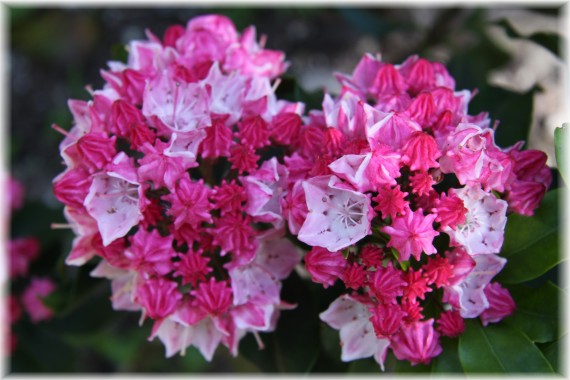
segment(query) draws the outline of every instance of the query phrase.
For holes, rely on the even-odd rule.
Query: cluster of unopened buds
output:
[[[9,325],[12,326],[22,319],[25,314],[34,324],[49,319],[54,315],[53,310],[44,303],[44,298],[50,295],[56,288],[55,282],[48,277],[35,275],[31,272],[30,267],[40,254],[40,241],[34,236],[17,236],[10,239],[7,244],[8,262],[8,274],[10,281],[10,287],[8,307]],[[22,184],[13,178],[9,178],[7,189],[7,203],[5,207],[5,218],[10,219],[13,213],[24,206],[25,190]],[[17,345],[17,336],[11,328],[8,334],[4,334],[9,340],[9,352],[13,352]],[[6,328],[8,324],[3,326]]]
[[[481,317],[484,324],[499,321],[516,308],[507,290],[491,281],[507,261],[499,256],[508,211],[531,215],[552,180],[542,152],[521,150],[521,144],[503,150],[494,144],[494,131],[486,114],[471,116],[466,111],[472,94],[467,91],[456,92],[453,79],[442,65],[413,56],[397,67],[366,54],[351,76],[339,75],[343,90],[336,98],[325,94],[322,110],[305,111],[302,103],[279,100],[274,92],[287,65],[282,52],[265,49],[251,26],[239,34],[230,20],[220,15],[196,17],[185,27],[171,26],[161,40],[148,32],[148,40],[129,43],[127,63],[111,62],[102,75],[107,84],[87,101],[69,101],[75,124],[69,132],[54,126],[66,136],[59,148],[67,169],[54,180],[54,193],[65,206],[65,215],[77,235],[66,263],[80,266],[97,256],[100,262],[91,275],[111,279],[113,308],[137,311],[154,322],[150,338],[158,337],[166,347],[167,357],[195,345],[209,361],[220,342],[237,356],[239,340],[250,331],[263,346],[258,333],[275,330],[281,310],[295,306],[280,299],[281,283],[302,260],[312,280],[328,287],[340,279],[349,290],[320,315],[322,320],[340,331],[343,361],[373,356],[382,365],[389,347],[399,359],[425,364],[440,353],[439,335],[456,336],[463,332],[464,318]],[[422,307],[430,296],[441,309],[428,319]]]

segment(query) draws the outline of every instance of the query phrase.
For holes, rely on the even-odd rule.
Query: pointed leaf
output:
[[[508,288],[517,306],[515,313],[504,321],[527,335],[532,341],[544,343],[558,339],[561,334],[559,331],[559,301],[563,296],[563,291],[554,284],[547,282],[539,288],[535,289],[525,286],[513,286]]]
[[[535,216],[529,217],[516,214],[509,215],[505,233],[505,238],[501,255],[508,259],[506,266],[496,279],[502,283],[521,283],[538,277],[557,265],[562,259],[559,250],[559,240],[558,236],[559,226],[559,209],[558,197],[561,192],[557,189],[547,193],[540,206],[535,212]]]
[[[559,172],[562,177],[566,183],[568,183],[569,175],[567,167],[568,144],[569,126],[570,124],[564,123],[562,127],[556,128],[554,134],[555,152],[556,160]]]
[[[432,373],[463,373],[463,369],[460,362],[458,352],[458,339],[453,339],[445,337],[441,337],[441,343],[443,351],[440,355],[433,359],[432,363],[431,368]]]
[[[561,373],[560,362],[561,356],[561,352],[560,347],[566,347],[567,335],[565,335],[560,339],[553,342],[542,344],[537,345],[551,365],[556,372]]]
[[[463,368],[466,373],[552,373],[553,369],[542,353],[527,336],[505,324],[492,324],[486,327],[482,326],[479,320],[466,320],[466,331],[459,339],[459,357]]]

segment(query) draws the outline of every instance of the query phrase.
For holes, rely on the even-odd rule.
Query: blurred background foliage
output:
[[[341,292],[340,286],[327,289],[300,279],[295,273],[284,282],[282,299],[299,305],[296,310],[283,312],[276,333],[261,336],[266,348],[261,352],[251,334],[241,342],[239,358],[232,358],[226,348],[219,348],[212,362],[207,363],[195,349],[189,349],[184,357],[164,358],[164,349],[160,341],[147,342],[151,324],[138,325],[139,313],[115,312],[111,309],[109,282],[88,276],[95,264],[77,268],[66,267],[64,263],[73,235],[70,230],[50,230],[50,223],[64,222],[62,209],[51,192],[51,180],[64,169],[57,149],[62,136],[49,127],[53,122],[68,130],[72,120],[67,107],[67,98],[90,99],[85,87],[100,88],[104,82],[98,74],[108,60],[125,58],[124,45],[130,40],[144,38],[146,28],[159,37],[172,24],[185,24],[192,17],[210,12],[228,15],[240,30],[251,24],[255,25],[259,34],[267,34],[267,47],[285,51],[290,65],[289,73],[279,88],[280,96],[301,98],[311,108],[320,107],[323,88],[333,93],[339,89],[332,75],[332,71],[351,72],[364,52],[381,52],[384,60],[397,64],[413,53],[445,63],[460,89],[477,89],[478,93],[470,106],[470,114],[488,110],[492,119],[501,121],[497,131],[497,143],[503,147],[528,138],[528,147],[543,149],[549,154],[549,164],[554,166],[552,131],[564,119],[564,108],[561,83],[565,78],[565,63],[559,58],[561,11],[555,7],[447,8],[395,8],[393,2],[390,8],[337,7],[317,8],[282,6],[271,8],[233,7],[152,8],[88,8],[84,7],[42,8],[10,5],[7,9],[9,40],[9,121],[7,158],[12,176],[25,184],[27,204],[13,216],[10,236],[37,236],[42,244],[41,257],[31,267],[31,273],[48,275],[58,283],[58,290],[45,301],[58,312],[51,320],[34,324],[24,318],[14,328],[19,343],[9,362],[9,370],[16,373],[105,372],[317,372],[378,372],[380,368],[371,360],[341,363],[337,333],[320,322],[317,317]],[[548,287],[549,299],[529,302],[528,313],[552,301],[541,319],[556,326],[558,311],[556,266],[560,260],[556,244],[550,266],[541,269],[530,284],[521,285],[515,277],[513,294],[525,293],[521,286]],[[408,367],[389,356],[386,370],[451,372],[461,370],[458,354],[469,355],[461,345],[484,349],[471,342],[443,340],[446,355],[427,366]],[[554,369],[558,368],[558,340],[563,333],[544,326],[534,341]],[[557,240],[558,225],[556,215],[550,229],[551,241]],[[506,325],[527,327],[537,321],[520,319]],[[552,203],[548,209],[553,212],[559,207]],[[528,259],[523,252],[517,258]]]

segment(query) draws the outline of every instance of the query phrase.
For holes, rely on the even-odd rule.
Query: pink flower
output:
[[[389,339],[394,334],[398,332],[403,323],[403,318],[406,314],[398,304],[387,303],[389,304],[380,303],[370,309],[372,315],[370,319],[374,328],[375,333],[378,338],[385,338]]]
[[[115,137],[109,138],[106,133],[97,133],[92,131],[79,137],[75,143],[70,144],[62,151],[62,155],[70,168],[77,166],[83,166],[91,173],[97,172],[105,167],[113,158],[116,154],[115,143],[117,142]]]
[[[408,92],[415,94],[424,91],[430,91],[439,86],[446,87],[452,89],[455,87],[455,82],[441,63],[435,62],[430,62],[423,58],[413,55],[408,58],[399,66],[399,71],[409,85]]]
[[[213,118],[211,126],[205,129],[206,135],[200,146],[200,150],[202,157],[209,157],[213,158],[222,156],[227,157],[230,155],[230,149],[233,144],[232,138],[233,136],[232,129],[225,124],[229,116],[225,115],[224,117],[219,117]]]
[[[211,259],[203,256],[201,250],[195,252],[189,249],[189,252],[177,254],[180,260],[174,264],[175,269],[176,269],[173,275],[178,277],[182,277],[183,284],[190,284],[195,288],[199,282],[206,280],[206,276],[213,270],[208,264]]]
[[[417,95],[411,102],[405,112],[408,116],[422,126],[423,129],[426,129],[430,127],[438,120],[438,116],[435,101],[432,93],[428,92],[424,92]]]
[[[390,113],[386,113],[379,111],[374,111],[378,113],[373,119],[374,123],[370,122],[366,130],[366,136],[372,148],[373,148],[380,144],[385,144],[390,146],[393,150],[397,151],[402,148],[413,133],[417,131],[421,131],[421,126],[404,115],[391,112]]]
[[[454,285],[459,283],[465,279],[471,272],[476,265],[476,263],[472,256],[470,255],[464,250],[460,248],[455,248],[450,252],[446,252],[446,259],[448,259],[448,263],[452,271],[451,275],[447,279],[450,286]]]
[[[490,306],[481,313],[480,317],[484,326],[486,326],[490,323],[495,323],[512,314],[516,309],[516,305],[508,290],[504,288],[497,282],[493,282],[485,287],[484,292]]]
[[[242,216],[241,213],[235,212],[226,214],[215,220],[214,235],[214,243],[220,246],[222,256],[231,251],[234,255],[240,256],[247,262],[251,261],[257,247],[257,242],[255,239],[256,233],[250,224],[252,218],[248,215]]]
[[[465,208],[463,200],[450,192],[449,196],[442,192],[440,199],[437,202],[436,208],[431,210],[437,214],[435,221],[440,223],[440,228],[444,229],[448,227],[453,230],[456,230],[457,225],[464,224],[466,220],[466,215],[469,211]]]
[[[404,273],[403,278],[407,283],[407,285],[404,289],[403,298],[411,302],[417,302],[418,298],[424,301],[425,297],[425,293],[431,292],[433,290],[427,285],[428,279],[424,276],[422,268],[416,271],[410,269]]]
[[[241,143],[249,145],[255,148],[260,148],[269,145],[269,132],[267,124],[259,115],[243,119],[238,125],[239,132],[238,133],[238,137]]]
[[[9,177],[8,182],[8,188],[7,188],[9,204],[11,211],[13,211],[22,207],[24,202],[24,193],[25,193],[23,185],[12,177]]]
[[[69,169],[57,176],[53,181],[53,190],[54,194],[58,200],[68,206],[79,209],[83,208],[83,204],[91,186],[93,178],[85,168],[81,167],[74,167],[76,168]]]
[[[154,144],[155,134],[145,123],[144,117],[139,109],[132,104],[122,99],[118,99],[112,103],[111,110],[108,123],[109,131],[119,136],[125,137],[131,142],[131,148],[135,149],[139,146],[146,142]]]
[[[402,162],[408,165],[412,171],[420,170],[422,171],[426,171],[431,168],[436,168],[440,166],[436,160],[442,156],[433,137],[426,133],[418,131],[411,134],[404,147],[403,146]]]
[[[195,162],[189,162],[181,157],[170,157],[165,155],[165,150],[169,144],[157,140],[154,147],[149,142],[141,146],[140,150],[145,156],[138,160],[139,166],[137,170],[138,177],[141,182],[148,180],[153,182],[155,189],[164,186],[173,191],[177,180],[186,175],[186,170],[197,165]]]
[[[241,145],[237,144],[231,148],[229,160],[232,164],[232,168],[238,170],[239,174],[243,174],[247,172],[253,172],[257,167],[257,162],[260,157],[255,152],[254,148],[248,145]]]
[[[412,365],[416,365],[420,363],[424,364],[428,364],[431,360],[442,352],[442,348],[439,342],[439,333],[434,330],[433,323],[433,319],[415,322],[411,324],[402,326],[399,332],[395,334],[391,340],[391,347],[396,357],[400,360],[406,360],[410,361]]]
[[[390,216],[393,220],[399,215],[405,215],[409,207],[408,208],[409,202],[404,199],[409,194],[406,192],[401,192],[399,184],[398,186],[391,188],[387,186],[378,187],[378,195],[371,199],[379,203],[373,208],[381,213],[384,219]]]
[[[84,202],[85,207],[89,213],[96,221],[105,246],[109,245],[112,241],[127,234],[129,230],[142,219],[143,199],[142,189],[136,178],[134,168],[125,154],[121,151],[112,162],[118,167],[107,172],[95,175],[92,183]]]
[[[264,267],[255,263],[251,263],[244,266],[234,268],[229,271],[234,300],[233,301],[234,305],[239,305],[251,302],[257,304],[278,304],[281,285],[277,277]]]
[[[506,221],[507,202],[496,198],[493,194],[485,192],[477,187],[465,187],[460,189],[450,189],[450,194],[456,196],[461,199],[468,211],[465,217],[465,222],[456,226],[454,231],[450,226],[443,229],[451,238],[453,244],[460,245],[470,254],[481,254],[479,253],[492,254],[499,253],[504,239],[504,232]]]
[[[396,185],[396,178],[400,176],[399,155],[391,150],[387,145],[378,145],[372,152],[365,154],[351,154],[345,155],[331,163],[329,166],[333,172],[341,178],[349,182],[360,192],[373,191],[384,185]]]
[[[211,190],[204,184],[203,180],[193,181],[185,175],[179,181],[172,194],[166,196],[165,199],[173,203],[167,214],[174,216],[174,224],[177,228],[186,223],[195,228],[204,222],[209,223],[214,222],[210,213],[213,207],[208,198],[210,194]]]
[[[394,218],[392,225],[383,227],[381,231],[390,235],[390,240],[386,245],[397,249],[399,253],[399,261],[407,261],[412,254],[419,261],[422,252],[429,255],[438,252],[432,243],[435,236],[440,234],[433,229],[432,223],[437,215],[431,214],[424,216],[421,209],[414,212],[408,212],[402,217]]]
[[[300,115],[290,112],[282,112],[273,117],[269,126],[268,125],[271,139],[278,144],[283,145],[291,144],[297,141],[300,128],[301,128],[302,122]]]
[[[363,194],[346,188],[337,176],[320,176],[305,181],[303,185],[309,211],[306,219],[299,231],[298,239],[310,245],[323,247],[335,252],[355,243],[370,233],[370,222],[372,218],[373,211],[371,207],[369,198]]]
[[[205,312],[212,315],[220,315],[226,312],[232,304],[232,299],[233,295],[231,289],[226,281],[217,281],[212,277],[206,282],[201,282],[196,289],[191,291],[190,294],[195,297],[195,304]]]
[[[386,267],[379,266],[371,276],[369,285],[370,287],[370,293],[374,295],[380,303],[397,303],[396,297],[402,296],[404,292],[405,287],[407,284],[403,277],[403,272],[393,267],[392,262],[388,262]]]
[[[247,195],[244,188],[238,184],[233,180],[228,183],[224,179],[221,185],[214,188],[211,197],[214,203],[214,208],[219,210],[223,213],[234,211],[240,211],[243,209],[243,205],[247,200]]]
[[[345,294],[336,299],[329,307],[329,308],[320,314],[320,319],[326,323],[331,327],[340,331],[341,353],[341,360],[345,362],[373,356],[376,362],[384,369],[384,362],[390,341],[384,338],[377,339],[374,328],[370,320],[372,316],[368,307],[349,295]]]
[[[506,198],[510,210],[522,215],[530,216],[534,215],[534,211],[539,205],[547,190],[547,187],[542,184],[537,182],[515,181],[512,187],[508,192]]]
[[[428,196],[430,193],[435,182],[432,177],[428,172],[422,171],[420,171],[411,176],[410,177],[410,183],[412,187],[412,193],[416,194],[421,197],[422,196]]]
[[[130,240],[130,245],[125,251],[124,255],[129,261],[129,268],[148,275],[165,275],[172,271],[173,267],[172,258],[176,256],[172,248],[172,238],[168,236],[164,237],[160,236],[157,230],[150,232],[143,230],[139,230]]]
[[[321,144],[324,139],[324,129],[318,126],[314,125],[303,125],[300,130],[299,135],[299,147],[298,151],[302,156],[307,157],[313,158],[319,154],[322,148]]]
[[[377,268],[382,266],[382,260],[384,257],[383,251],[380,247],[372,245],[365,245],[360,252],[359,256],[365,266],[369,268]]]
[[[286,193],[285,198],[282,199],[281,204],[283,214],[283,218],[287,220],[289,231],[293,234],[298,234],[301,227],[306,218],[308,211],[305,194],[301,181],[297,181],[290,190]]]
[[[417,322],[425,318],[422,313],[423,309],[418,302],[413,302],[406,298],[407,299],[402,299],[401,303],[401,307],[405,314],[403,320],[405,324],[409,324]]]
[[[269,160],[264,162],[258,170],[246,177],[241,178],[247,197],[245,212],[254,217],[254,220],[273,224],[276,228],[280,228],[283,224],[281,201],[287,186],[287,170],[285,166],[278,163],[277,158],[274,157]]]
[[[441,313],[437,322],[437,330],[444,336],[452,338],[456,337],[460,335],[464,332],[465,328],[465,324],[464,320],[457,311],[453,310],[449,310]]]
[[[29,316],[32,322],[36,323],[50,318],[54,315],[53,310],[48,307],[43,303],[43,299],[52,293],[56,289],[56,285],[52,280],[45,278],[32,277],[31,281],[23,293],[21,300],[23,307]]]
[[[177,283],[166,279],[162,277],[157,277],[144,280],[136,287],[135,301],[144,308],[144,315],[156,320],[161,320],[174,312],[178,303],[182,298],[182,294],[178,291],[178,287]]]
[[[23,277],[27,275],[31,262],[36,259],[40,251],[40,243],[38,239],[34,237],[23,237],[10,240],[8,248],[9,252],[9,272],[10,278],[13,278],[21,276]]]
[[[144,93],[142,112],[145,117],[149,118],[156,117],[170,132],[185,132],[207,127],[211,123],[208,108],[209,97],[205,89],[196,83],[187,83],[174,81],[167,72],[163,72],[151,81],[147,82]]]
[[[340,252],[332,252],[324,248],[316,246],[312,248],[306,255],[304,259],[306,269],[311,275],[313,281],[320,283],[326,288],[329,286],[333,285],[343,272],[347,264],[346,261]]]
[[[226,121],[226,125],[234,124],[242,115],[243,111],[243,105],[245,98],[246,84],[248,80],[246,77],[239,75],[224,75],[220,69],[218,62],[214,62],[207,76],[199,85],[209,89],[208,94],[209,95],[207,108],[209,113],[219,115],[229,115]]]
[[[454,267],[450,262],[448,258],[437,255],[433,255],[428,258],[427,263],[423,266],[424,272],[424,276],[427,280],[427,284],[430,285],[434,284],[438,287],[446,286],[450,284],[450,279],[453,275],[453,271]]]
[[[279,234],[275,236],[265,236],[260,242],[256,257],[255,262],[267,269],[270,273],[280,280],[287,278],[294,268],[301,260],[301,256],[297,247],[289,240]]]
[[[365,268],[357,263],[349,263],[345,268],[340,277],[345,284],[346,287],[356,290],[362,286],[363,286],[366,280],[366,276],[367,272],[366,272]]]
[[[239,40],[239,44],[232,44],[228,50],[226,59],[224,69],[230,71],[238,69],[241,73],[253,76],[275,77],[283,73],[288,65],[284,61],[284,53],[280,51],[264,49],[264,37],[262,37],[263,42],[259,45],[256,41],[256,32],[255,27],[251,26],[245,29]]]
[[[476,265],[463,280],[449,287],[445,287],[443,301],[451,304],[454,308],[458,309],[463,318],[473,318],[479,316],[485,309],[489,308],[489,302],[485,294],[484,290],[491,280],[504,266],[507,260],[496,255],[488,254],[480,254],[472,256]]]
[[[492,129],[483,129],[474,124],[460,123],[454,131],[448,136],[443,156],[440,160],[441,170],[445,173],[454,173],[461,184],[466,184],[470,186],[475,186],[479,184],[487,191],[494,189],[498,191],[504,191],[506,185],[513,180],[512,161],[507,154],[501,152],[494,142],[494,134]]]

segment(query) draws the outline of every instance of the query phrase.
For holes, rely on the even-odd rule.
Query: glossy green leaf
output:
[[[432,373],[463,373],[463,369],[460,362],[458,352],[458,339],[456,338],[453,339],[445,337],[441,337],[442,354],[433,359],[431,366]]]
[[[539,208],[535,211],[535,215],[531,217],[515,214],[509,215],[505,233],[505,240],[500,254],[509,260],[505,267],[496,279],[502,283],[521,283],[538,277],[557,265],[562,259],[559,250],[559,224],[564,222],[559,217],[559,205],[558,198],[561,190],[549,191],[545,196]]]
[[[545,48],[560,58],[560,47],[562,42],[562,38],[559,34],[550,32],[536,32],[526,36],[523,35],[516,30],[507,19],[500,19],[496,24],[504,28],[505,31],[509,37],[514,38],[526,39],[534,42]]]
[[[558,169],[560,174],[567,184],[569,177],[567,165],[568,153],[568,142],[567,142],[569,133],[568,131],[570,127],[568,123],[564,123],[562,127],[556,128],[554,133],[555,153],[557,164]]]
[[[491,324],[484,328],[478,319],[466,321],[466,330],[459,340],[459,358],[464,371],[470,373],[552,373],[553,369],[542,353],[526,335],[505,324]]]
[[[551,365],[556,372],[561,372],[560,364],[561,354],[561,348],[566,347],[566,344],[568,336],[564,335],[562,338],[556,341],[542,344],[537,344],[537,345]]]
[[[519,330],[529,337],[533,342],[547,342],[555,340],[560,337],[559,324],[559,301],[563,296],[563,291],[554,284],[548,282],[538,288],[531,288],[527,286],[510,286],[509,290],[517,306],[515,313],[511,316],[505,319],[506,323]]]

